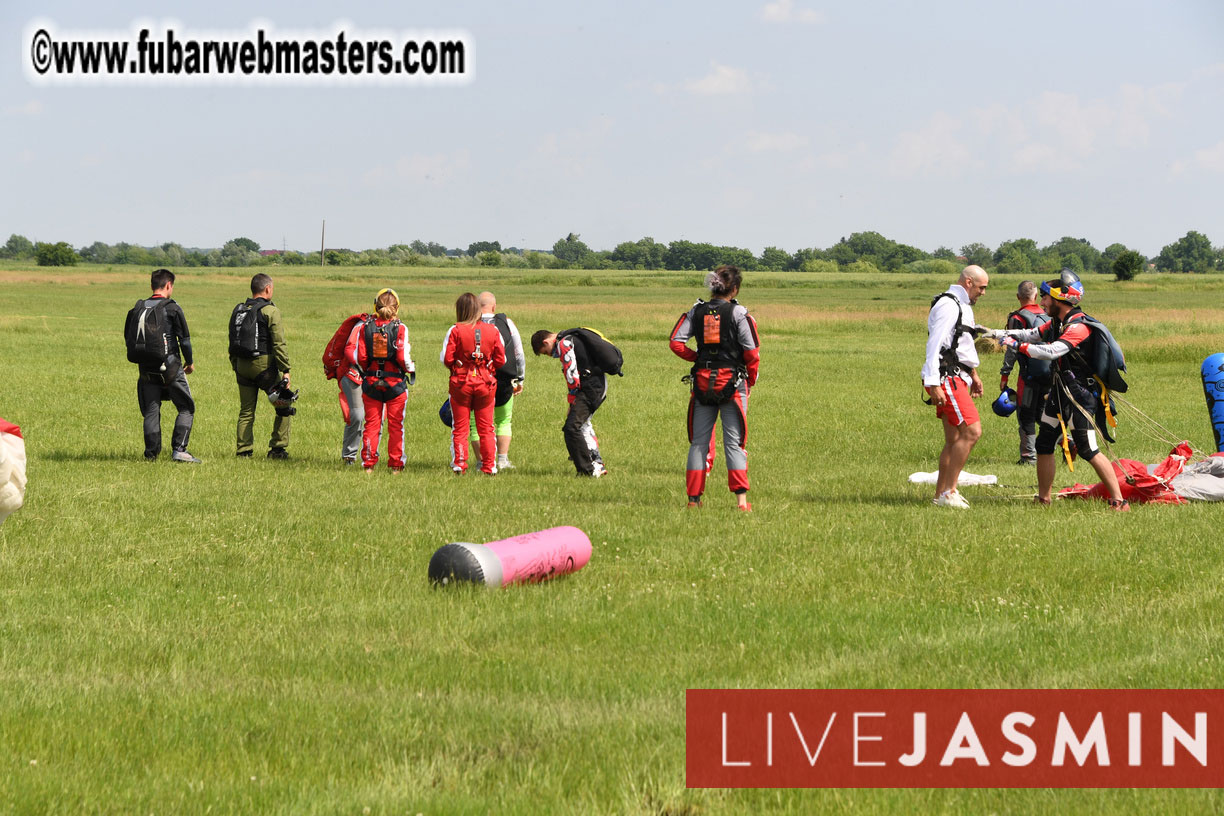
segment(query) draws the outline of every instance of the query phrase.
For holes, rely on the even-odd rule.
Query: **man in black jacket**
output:
[[[605,372],[593,362],[586,344],[589,330],[578,328],[557,333],[541,330],[533,334],[531,342],[535,355],[548,355],[560,359],[568,388],[569,410],[563,428],[565,443],[578,475],[599,478],[607,473],[590,418],[607,397],[607,384]]]
[[[172,461],[197,464],[201,461],[187,451],[193,420],[195,405],[186,376],[194,371],[192,351],[188,327],[182,309],[171,297],[174,289],[175,275],[167,269],[157,269],[151,276],[152,296],[143,302],[160,313],[157,319],[164,337],[165,362],[156,366],[150,363],[141,363],[137,389],[138,400],[144,421],[145,459],[152,461],[159,456],[162,446],[160,415],[162,401],[170,399],[178,411],[172,435]],[[125,326],[125,338],[144,327]],[[129,313],[128,321],[141,320],[138,308]]]

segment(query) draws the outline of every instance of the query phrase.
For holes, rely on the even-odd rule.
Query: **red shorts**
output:
[[[948,401],[942,406],[937,407],[936,414],[951,426],[955,427],[962,424],[971,425],[980,421],[978,412],[969,393],[969,386],[959,376],[942,379],[940,387]]]

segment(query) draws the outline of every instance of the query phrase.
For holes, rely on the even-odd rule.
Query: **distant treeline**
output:
[[[0,251],[0,259],[35,260],[39,265],[60,266],[79,262],[177,267],[240,267],[274,265],[439,266],[475,266],[542,269],[629,269],[706,270],[722,264],[734,264],[746,270],[790,270],[808,273],[863,272],[913,272],[951,274],[970,262],[997,273],[1046,277],[1067,266],[1079,273],[1096,272],[1128,279],[1148,268],[1166,272],[1201,273],[1224,270],[1224,248],[1214,248],[1207,236],[1195,231],[1164,247],[1158,256],[1150,259],[1118,242],[1098,251],[1088,240],[1064,237],[1042,248],[1026,237],[1004,242],[993,249],[981,243],[970,243],[955,251],[947,246],[928,252],[869,231],[855,233],[827,249],[809,248],[792,252],[769,246],[758,255],[745,248],[679,240],[666,244],[648,237],[634,242],[623,242],[611,250],[592,250],[574,232],[555,242],[550,251],[502,247],[498,241],[473,242],[465,250],[418,240],[381,249],[327,249],[324,253],[266,250],[248,237],[235,238],[218,249],[187,249],[173,242],[154,247],[96,242],[77,249],[66,243],[35,243],[14,233]]]

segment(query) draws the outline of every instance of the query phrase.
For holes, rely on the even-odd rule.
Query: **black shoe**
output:
[[[243,451],[235,453],[237,457],[247,458],[251,458],[253,456],[253,452],[248,450],[249,451]]]
[[[267,454],[267,458],[279,460],[287,460],[289,457],[287,450],[283,448],[271,448]]]
[[[1035,458],[1022,457],[1015,463],[1018,465],[1024,466],[1037,464]]]

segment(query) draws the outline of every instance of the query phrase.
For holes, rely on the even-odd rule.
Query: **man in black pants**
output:
[[[156,318],[162,337],[158,340],[165,352],[165,362],[156,366],[150,363],[141,363],[137,389],[138,399],[144,422],[145,458],[151,461],[159,456],[162,446],[160,415],[162,402],[168,398],[178,411],[172,435],[172,461],[197,464],[201,461],[187,451],[195,405],[186,376],[194,372],[194,367],[189,332],[182,309],[172,298],[175,275],[167,269],[157,269],[151,276],[152,296],[143,303],[161,313],[155,318],[143,315],[145,323]],[[125,326],[125,337],[141,333],[146,326],[142,324]],[[142,321],[142,309],[136,308],[129,313],[128,321]]]
[[[1009,378],[1015,364],[1019,362],[1019,382],[1017,388],[1017,415],[1020,439],[1020,457],[1017,465],[1031,465],[1036,463],[1036,423],[1044,408],[1044,402],[1052,381],[1050,362],[1041,360],[1033,360],[1011,348],[1006,348],[1000,374],[1000,392],[1008,388]],[[1021,306],[1009,314],[1005,328],[1009,330],[1038,328],[1051,319],[1038,304],[1038,287],[1033,281],[1025,280],[1018,285],[1016,297]]]
[[[568,396],[570,407],[562,430],[567,449],[579,475],[599,478],[607,473],[601,456],[591,420],[593,414],[605,400],[607,393],[606,374],[594,364],[585,343],[583,335],[586,329],[572,329],[557,333],[541,330],[533,334],[531,341],[535,355],[546,354],[560,359],[569,391]]]

